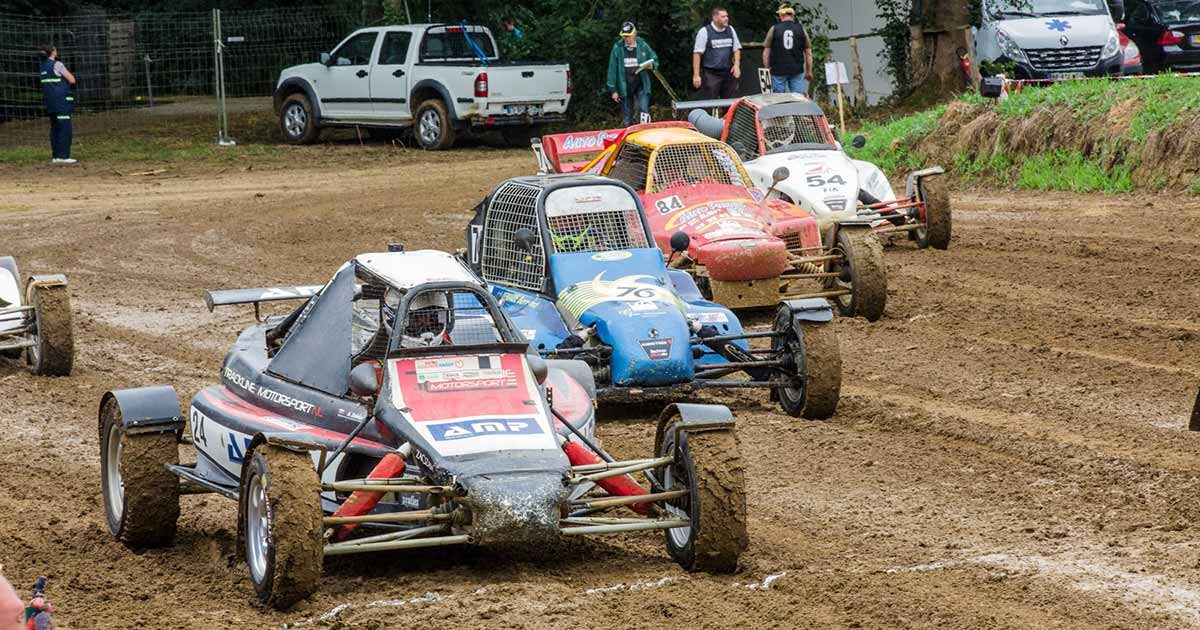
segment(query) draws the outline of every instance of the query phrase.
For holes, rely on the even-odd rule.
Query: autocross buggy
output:
[[[747,332],[731,310],[704,298],[690,274],[666,266],[661,252],[654,246],[639,198],[628,185],[609,178],[579,174],[513,178],[501,184],[479,205],[467,231],[469,263],[491,287],[494,296],[532,345],[545,357],[581,359],[593,367],[601,400],[626,400],[649,393],[684,394],[702,387],[766,387],[788,415],[826,419],[835,412],[840,393],[841,361],[830,305],[821,298],[780,302],[771,330]],[[671,240],[676,255],[689,247],[685,233]],[[766,347],[751,347],[751,341],[765,342]]]
[[[0,260],[0,356],[16,359],[23,355],[35,375],[66,376],[72,371],[74,348],[70,301],[66,277],[58,274],[30,276],[22,292],[20,285],[20,273],[13,257],[3,256]]]
[[[675,103],[678,109],[694,108],[687,117],[703,133],[728,143],[745,162],[745,168],[760,191],[769,192],[768,197],[782,199],[818,216],[840,221],[869,221],[878,234],[904,232],[921,248],[948,249],[951,240],[952,212],[948,193],[935,179],[945,172],[937,166],[910,173],[905,179],[906,189],[904,198],[897,198],[887,177],[879,168],[868,162],[851,159],[843,150],[820,107],[803,95],[787,93],[751,95],[730,101],[700,101]],[[699,108],[714,104],[730,107],[723,119],[715,118]],[[781,167],[788,168],[789,177],[775,182],[772,175]],[[865,145],[866,139],[857,135],[852,142],[858,149]]]
[[[730,147],[697,131],[689,122],[643,123],[619,130],[545,136],[533,145],[541,173],[583,172],[616,178],[632,187],[640,197],[656,244],[668,255],[672,250],[669,242],[676,232],[684,232],[690,239],[688,249],[674,261],[676,267],[688,270],[705,296],[730,308],[774,307],[781,298],[837,297],[840,313],[875,321],[883,315],[887,296],[887,282],[881,247],[867,221],[829,221],[780,199],[764,199]],[[820,290],[802,286],[809,281],[820,282]],[[596,155],[589,161],[580,161],[581,156]],[[787,179],[786,170],[780,170],[779,179]]]
[[[616,462],[595,443],[592,372],[581,362],[544,360],[532,352],[479,279],[456,257],[437,251],[362,254],[340,268],[327,285],[210,292],[209,306],[304,299],[289,315],[269,318],[244,330],[224,361],[220,383],[201,390],[190,403],[188,430],[171,386],[110,391],[102,397],[99,414],[102,491],[110,531],[133,548],[168,543],[175,535],[181,494],[216,493],[239,501],[239,537],[258,598],[282,609],[315,591],[324,556],[450,545],[539,544],[561,537],[662,529],[670,556],[688,570],[733,571],[747,544],[743,471],[732,414],[722,405],[671,405],[661,414],[653,457]],[[195,464],[180,464],[178,442],[193,446]]]

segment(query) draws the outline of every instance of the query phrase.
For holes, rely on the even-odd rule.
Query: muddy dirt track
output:
[[[525,554],[448,550],[328,560],[319,593],[286,614],[258,608],[235,538],[236,507],[214,496],[186,496],[175,546],[134,554],[107,535],[99,495],[96,407],[105,389],[172,382],[184,399],[215,378],[225,349],[252,316],[248,308],[207,313],[202,289],[322,282],[348,257],[395,240],[417,247],[458,248],[470,210],[496,182],[532,169],[528,153],[480,149],[376,161],[368,153],[342,153],[330,164],[319,150],[300,152],[293,168],[172,169],[154,176],[121,175],[95,164],[45,177],[43,170],[6,171],[0,179],[0,253],[17,255],[23,273],[64,272],[70,275],[78,352],[73,378],[33,378],[20,364],[0,361],[0,564],[23,592],[39,574],[48,574],[59,625],[70,628],[379,627],[579,628],[1008,627],[1166,628],[1200,626],[1200,437],[1184,430],[1200,376],[1200,204],[1193,198],[1161,196],[1081,197],[1066,194],[956,193],[955,240],[950,251],[919,251],[902,241],[886,250],[891,291],[886,318],[877,324],[839,320],[845,371],[843,403],[830,422],[793,421],[756,394],[736,409],[747,471],[751,548],[734,576],[688,575],[669,560],[658,536],[629,534]],[[652,449],[652,424],[626,419],[600,426],[605,443],[622,456]]]

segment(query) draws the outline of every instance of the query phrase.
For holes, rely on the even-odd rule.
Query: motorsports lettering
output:
[[[280,406],[293,409],[300,412],[323,418],[322,410],[311,403],[300,400],[256,384],[230,368],[226,367],[224,371],[224,376],[228,381],[249,393]]]
[[[760,220],[739,200],[720,200],[692,207],[673,216],[667,222],[665,228],[668,231],[685,228],[709,238],[739,234],[761,234]]]
[[[415,374],[418,387],[424,391],[435,393],[460,392],[466,391],[516,388],[518,384],[515,372],[500,368],[500,356],[482,356],[480,357],[461,357],[442,359],[421,360],[415,361]]]

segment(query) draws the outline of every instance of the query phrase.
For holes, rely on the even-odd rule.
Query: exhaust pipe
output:
[[[703,110],[699,109],[695,109],[688,113],[688,121],[696,127],[699,132],[715,139],[720,139],[724,131],[725,123],[723,119],[715,117]]]

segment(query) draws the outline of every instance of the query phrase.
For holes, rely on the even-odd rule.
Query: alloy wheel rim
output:
[[[440,134],[440,129],[441,123],[439,114],[436,111],[428,110],[422,114],[420,122],[420,134],[423,141],[427,144],[432,144],[436,143]]]
[[[259,583],[264,579],[267,571],[269,541],[270,517],[266,493],[260,475],[256,474],[248,481],[249,493],[246,509],[246,541],[247,561],[254,580]]]
[[[307,116],[303,108],[297,104],[292,104],[288,109],[285,115],[285,127],[289,135],[294,137],[298,137],[303,134],[307,123]]]
[[[121,428],[117,424],[113,424],[109,429],[107,441],[105,475],[107,479],[106,498],[111,513],[119,518],[123,514],[125,489],[121,469],[121,457],[123,453],[122,434]]]

